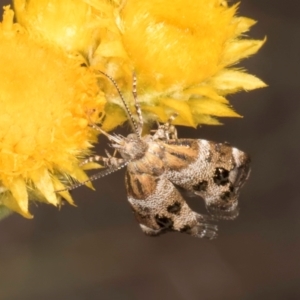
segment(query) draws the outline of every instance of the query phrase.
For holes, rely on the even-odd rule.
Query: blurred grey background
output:
[[[250,32],[251,37],[261,39],[267,34],[268,41],[258,54],[242,63],[248,70],[268,83],[270,87],[248,93],[243,92],[230,97],[235,108],[245,119],[224,119],[225,126],[194,129],[180,129],[181,136],[228,142],[251,154],[253,161],[251,178],[244,188],[240,198],[241,213],[236,221],[219,222],[219,238],[213,241],[201,240],[182,234],[168,234],[154,239],[143,235],[134,219],[126,199],[123,170],[95,183],[97,193],[83,187],[73,192],[78,208],[66,205],[59,211],[53,207],[42,204],[30,207],[35,216],[33,220],[27,220],[17,215],[11,216],[0,223],[0,300],[25,300],[39,299],[52,300],[111,299],[116,300],[149,299],[231,300],[240,299],[253,300],[300,299],[300,204],[299,189],[300,185],[299,140],[300,118],[300,2],[295,0],[276,1],[272,0],[242,0],[238,15],[250,17],[259,21]],[[195,207],[197,201],[193,198],[190,206]],[[2,5],[10,2],[1,0]]]

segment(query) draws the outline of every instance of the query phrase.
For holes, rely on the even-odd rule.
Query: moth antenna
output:
[[[89,182],[91,182],[106,176],[111,174],[125,167],[130,161],[126,161],[118,166],[115,166],[97,173],[89,177],[89,179],[85,180],[86,181],[76,183],[69,187],[64,189],[54,191],[57,193],[66,191],[70,191],[82,186]]]
[[[139,104],[137,100],[137,80],[135,72],[133,74],[133,87],[132,92],[134,100],[134,104],[136,109],[136,112],[138,116],[139,122],[139,136],[140,138],[142,133],[143,127],[143,121],[142,112]]]
[[[92,124],[89,126],[96,130],[100,132],[107,137],[110,141],[115,141],[113,142],[120,143],[118,142],[122,139],[121,138],[115,135],[111,135],[107,133],[103,130],[102,129],[102,128],[94,124]]]
[[[125,108],[127,114],[132,124],[133,128],[138,136],[140,137],[140,133],[139,132],[140,130],[134,119],[132,114],[126,102],[116,81],[109,75],[104,72],[99,70],[99,72],[105,76],[112,82],[116,89],[118,93]]]

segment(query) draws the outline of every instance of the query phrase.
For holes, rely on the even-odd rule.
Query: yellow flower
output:
[[[86,53],[90,64],[95,68],[106,72],[116,80],[127,98],[131,100],[131,79],[133,70],[137,73],[139,98],[146,121],[165,121],[172,112],[180,113],[174,123],[195,127],[200,124],[220,124],[216,117],[236,117],[240,116],[228,104],[225,95],[242,90],[250,90],[266,86],[262,81],[239,68],[231,67],[242,59],[256,53],[265,41],[247,39],[245,34],[255,22],[248,18],[236,16],[237,5],[229,7],[225,0],[163,0],[129,0],[125,1],[91,0],[78,1],[74,0],[61,1],[57,0],[47,1],[33,0],[25,4],[26,0],[14,0],[19,21],[31,31],[40,33],[63,45],[73,44],[72,49]],[[106,117],[102,127],[109,131],[127,119],[122,104],[113,86],[105,79],[101,85],[109,101],[106,107]],[[95,40],[87,42],[84,50],[74,42],[68,43],[69,39],[65,33],[67,28],[78,28],[72,38],[79,41],[84,34],[79,28],[87,28],[87,16],[91,17],[91,24],[95,24],[98,15],[98,29],[93,36]],[[57,28],[63,28],[60,32]]]
[[[57,46],[49,44],[42,39],[32,38],[19,24],[13,24],[13,12],[6,6],[3,21],[0,25],[0,53],[1,59],[0,72],[1,76],[0,87],[0,102],[1,106],[0,121],[0,176],[1,186],[0,203],[26,217],[31,216],[28,210],[28,197],[56,205],[60,205],[60,197],[53,191],[63,188],[69,177],[73,177],[80,181],[88,178],[79,165],[79,159],[88,153],[91,146],[91,142],[95,142],[96,137],[88,126],[88,110],[96,112],[91,117],[95,119],[96,114],[104,109],[105,100],[100,92],[95,75],[91,70],[81,66],[82,59],[74,55],[68,55]],[[72,204],[72,199],[68,193],[64,192],[62,196]]]
[[[213,116],[224,117],[232,117],[239,116],[228,105],[225,95],[242,89],[249,90],[265,86],[262,81],[240,70],[229,68],[240,60],[256,52],[265,41],[243,39],[242,33],[246,32],[255,22],[251,19],[235,16],[237,5],[228,8],[226,1],[214,0],[168,0],[164,1],[154,0],[145,1],[129,0],[121,12],[123,23],[123,42],[139,77],[140,98],[144,105],[144,110],[151,112],[165,120],[166,118],[165,112],[170,110],[179,112],[179,117],[174,121],[180,124],[194,127],[200,124],[219,124]]]
[[[73,203],[67,191],[58,195],[53,190],[62,189],[72,177],[82,182],[87,177],[78,162],[90,153],[89,149],[96,140],[95,134],[88,126],[89,118],[96,122],[102,113],[102,128],[108,131],[123,123],[127,118],[119,96],[113,85],[96,70],[104,71],[116,80],[129,105],[133,106],[131,92],[133,70],[137,74],[139,99],[144,117],[148,124],[155,120],[164,121],[174,112],[180,113],[173,123],[195,127],[200,124],[219,124],[217,117],[236,117],[240,116],[229,105],[226,95],[242,90],[250,90],[266,86],[261,80],[234,66],[241,60],[257,52],[265,40],[249,40],[245,34],[256,21],[236,16],[237,4],[229,7],[226,0],[63,0],[13,0],[18,23],[12,24],[13,12],[6,8],[0,31],[1,77],[8,79],[0,82],[2,111],[0,115],[0,135],[1,139],[0,166],[1,185],[0,203],[29,218],[28,199],[37,199],[56,205],[60,204],[60,196]]]
[[[67,51],[73,51],[82,54],[89,63],[96,69],[104,71],[110,74],[118,83],[121,88],[125,85],[131,95],[130,85],[133,69],[123,45],[121,32],[118,26],[120,22],[120,17],[119,12],[121,8],[121,1],[101,0],[34,0],[29,2],[25,0],[14,0],[14,6],[18,22],[28,30],[32,35],[41,36],[62,47]],[[123,123],[127,118],[117,92],[110,82],[105,78],[101,84],[102,89],[110,101],[105,109],[106,115],[105,122],[102,128],[108,131]]]

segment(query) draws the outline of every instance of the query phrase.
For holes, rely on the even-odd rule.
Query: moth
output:
[[[143,232],[148,235],[155,236],[172,231],[185,233],[196,237],[212,239],[217,237],[217,227],[214,223],[218,220],[223,219],[227,220],[236,218],[239,212],[238,205],[238,198],[241,189],[250,174],[250,158],[246,153],[226,143],[219,143],[202,139],[194,139],[178,138],[176,129],[172,122],[177,115],[172,115],[165,124],[159,124],[157,129],[146,135],[142,136],[143,120],[141,109],[137,100],[136,83],[136,77],[133,78],[133,96],[137,117],[137,121],[133,116],[115,80],[105,73],[101,72],[114,84],[119,94],[133,127],[134,131],[127,136],[117,135],[111,135],[105,132],[97,125],[91,124],[92,128],[99,131],[107,137],[112,147],[120,156],[111,156],[108,152],[106,157],[97,155],[86,159],[82,164],[94,161],[101,162],[107,169],[89,178],[89,180],[94,180],[114,172],[122,168],[127,167],[125,178],[127,197],[136,218]],[[208,215],[199,214],[193,211],[184,199],[185,195],[199,196],[204,200]],[[87,182],[72,185],[68,190],[76,188]]]

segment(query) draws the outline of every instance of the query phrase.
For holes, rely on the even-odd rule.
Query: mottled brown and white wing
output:
[[[127,171],[126,176],[126,184],[128,195],[128,199],[135,215],[144,233],[155,236],[170,231],[174,231],[183,232],[198,237],[203,237],[211,239],[216,237],[217,233],[217,226],[209,223],[208,217],[193,212],[183,198],[175,186],[163,175],[158,177],[147,174],[134,173]]]
[[[248,155],[236,148],[230,146],[226,143],[216,143],[205,140],[179,139],[168,142],[164,144],[165,153],[164,158],[164,164],[166,167],[165,175],[171,182],[186,191],[202,197],[210,214],[219,219],[234,219],[238,214],[238,198],[241,188],[249,176],[250,170],[250,159]]]

